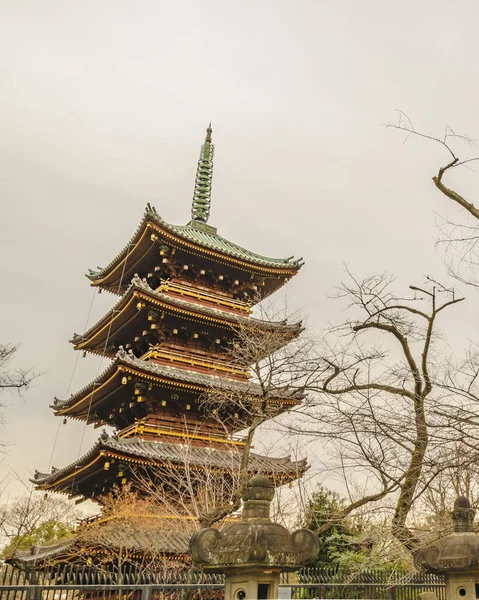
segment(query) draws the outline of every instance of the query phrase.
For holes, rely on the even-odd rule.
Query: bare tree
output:
[[[20,396],[29,387],[38,374],[30,370],[25,370],[21,368],[12,368],[12,362],[18,349],[18,345],[10,344],[0,344],[0,392],[5,391],[16,391]],[[4,400],[0,400],[0,425],[4,425],[4,411],[7,405]],[[0,487],[5,488],[7,484],[7,477],[0,482]],[[0,490],[0,496],[4,489]],[[4,445],[0,441],[0,446]]]
[[[237,387],[234,379],[218,378],[217,384],[204,393],[199,401],[204,420],[189,427],[186,421],[182,424],[187,438],[178,448],[175,459],[147,470],[136,469],[135,480],[142,491],[151,495],[164,513],[174,515],[179,519],[184,516],[189,533],[199,527],[210,527],[241,507],[241,491],[253,473],[264,472],[279,485],[303,474],[302,468],[298,466],[298,472],[286,474],[283,463],[266,460],[252,451],[255,435],[259,428],[285,411],[295,407],[303,397],[305,387],[310,379],[306,364],[310,359],[312,341],[304,336],[297,338],[301,331],[301,324],[287,325],[292,318],[282,309],[278,321],[278,311],[271,306],[259,308],[262,325],[257,321],[235,327],[234,341],[229,348],[227,360],[240,373],[249,372],[249,380],[240,378]],[[210,442],[208,452],[193,441],[197,434],[211,433],[212,428],[220,433],[224,442]],[[199,449],[202,457],[199,465],[197,454]]]
[[[18,345],[10,344],[0,344],[0,392],[5,391],[16,391],[20,396],[29,387],[38,374],[30,370],[25,370],[21,368],[12,368],[12,362],[18,349]],[[4,506],[0,508],[0,531],[6,526],[9,514],[6,506]],[[5,475],[0,481],[0,499],[3,499],[6,490],[9,484],[9,476]],[[0,426],[4,426],[4,412],[7,405],[3,399],[0,402]],[[0,448],[4,446],[4,443],[0,441]]]
[[[458,463],[458,455],[450,449],[467,435],[466,425],[460,421],[466,404],[452,399],[452,375],[446,370],[437,323],[443,312],[464,300],[430,278],[424,286],[412,286],[406,296],[393,294],[391,277],[385,274],[358,281],[352,277],[340,288],[339,297],[348,302],[353,318],[330,330],[321,343],[304,336],[289,341],[286,328],[250,328],[238,331],[235,343],[230,350],[232,362],[239,368],[249,368],[252,375],[249,386],[235,391],[220,382],[200,400],[206,415],[224,429],[225,435],[244,434],[241,445],[231,438],[231,464],[218,468],[213,450],[200,469],[194,461],[191,443],[183,443],[180,470],[176,460],[147,472],[138,469],[135,475],[144,491],[151,493],[161,510],[184,520],[190,530],[218,523],[240,506],[241,489],[254,467],[256,456],[251,450],[255,433],[284,411],[289,400],[292,417],[287,433],[308,436],[328,451],[324,472],[343,477],[349,498],[337,519],[357,514],[368,505],[386,500],[392,512],[392,533],[402,543],[412,551],[419,540],[406,522],[413,508],[441,474]],[[334,519],[320,528],[320,534],[329,530],[336,523]],[[470,437],[468,459],[474,460],[473,441]],[[309,393],[302,407],[296,401]],[[355,477],[361,481],[360,489],[354,482]],[[464,386],[464,378],[456,384]],[[445,371],[451,381],[445,381]]]
[[[19,368],[11,370],[11,364],[18,349],[18,345],[8,344],[0,344],[0,389],[16,390],[20,393],[28,388],[37,375],[31,370],[26,370]]]
[[[184,562],[176,562],[165,554],[167,546],[172,543],[173,548],[178,547],[178,536],[182,537],[181,523],[166,518],[153,498],[138,493],[130,483],[123,486],[115,488],[108,494],[99,499],[102,505],[102,513],[95,518],[85,520],[77,529],[74,545],[68,548],[68,561],[76,564],[93,565],[99,570],[103,570],[110,576],[114,575],[117,583],[123,583],[123,577],[130,566],[135,565],[134,573],[139,577],[146,572],[162,572],[166,569],[184,567]],[[179,540],[187,545],[189,537]]]
[[[441,463],[445,468],[436,474],[417,501],[410,514],[410,526],[423,547],[436,541],[452,530],[451,511],[457,496],[465,496],[470,500],[473,507],[477,507],[479,502],[478,466],[476,452],[471,453],[469,448],[460,442],[448,445],[444,451],[449,455],[442,458]]]
[[[479,207],[455,189],[444,182],[444,177],[459,167],[470,169],[473,163],[479,160],[479,156],[462,155],[455,149],[459,142],[461,146],[471,149],[476,146],[475,141],[469,136],[456,133],[451,127],[446,126],[443,135],[439,136],[430,135],[416,129],[408,116],[401,111],[397,111],[397,118],[385,125],[405,133],[404,143],[411,137],[417,137],[439,145],[448,157],[438,169],[432,178],[435,186],[442,194],[464,210],[465,221],[458,223],[445,218],[441,220],[438,244],[444,251],[445,262],[449,273],[465,284],[479,286],[478,270],[479,266]]]
[[[440,472],[454,465],[444,448],[464,435],[464,427],[459,427],[457,411],[449,406],[451,393],[437,380],[442,368],[437,323],[441,313],[464,300],[432,280],[424,287],[412,286],[407,296],[393,294],[391,287],[392,280],[386,273],[358,281],[351,276],[349,281],[340,287],[339,296],[347,300],[353,316],[340,326],[333,328],[325,338],[318,359],[322,369],[316,382],[308,387],[313,393],[300,411],[306,418],[292,428],[296,431],[322,441],[329,454],[329,470],[343,475],[347,486],[358,477],[363,481],[363,492],[358,496],[348,487],[350,502],[342,511],[341,518],[367,504],[387,498],[393,499],[392,532],[408,549],[414,550],[417,539],[407,525],[408,516],[414,504]],[[332,524],[325,524],[322,530],[327,531]]]
[[[2,534],[8,541],[8,550],[5,554],[13,555],[17,549],[21,549],[25,544],[37,539],[39,543],[52,544],[55,536],[63,537],[73,530],[75,521],[81,514],[72,504],[62,499],[49,496],[41,496],[32,491],[8,505],[0,507],[0,530]]]
[[[230,456],[222,456],[220,461],[213,450],[209,448],[209,456],[205,455],[202,464],[198,464],[192,444],[188,442],[180,445],[178,460],[172,461],[165,461],[160,465],[146,469],[137,469],[135,473],[135,483],[141,493],[149,495],[156,505],[158,512],[168,517],[176,530],[181,530],[186,537],[191,536],[194,531],[202,527],[208,527],[219,522],[226,516],[238,508],[237,494],[240,484],[238,465],[240,458],[237,448],[232,448]]]

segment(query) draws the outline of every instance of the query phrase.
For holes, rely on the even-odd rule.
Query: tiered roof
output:
[[[239,470],[241,462],[241,453],[233,447],[226,449],[150,441],[139,438],[122,439],[110,436],[104,433],[90,450],[77,460],[60,469],[53,467],[51,473],[35,472],[35,476],[31,481],[36,484],[37,489],[47,490],[53,487],[58,492],[71,494],[73,485],[78,486],[80,495],[83,482],[97,475],[104,467],[104,463],[110,458],[115,458],[123,462],[144,465],[153,465],[158,466],[175,464],[182,468],[187,460],[189,467],[209,468],[230,473]],[[252,473],[262,473],[283,484],[296,479],[307,470],[306,459],[291,462],[291,457],[273,458],[251,453],[248,468]]]
[[[302,259],[288,258],[271,258],[250,251],[218,235],[216,228],[193,220],[186,225],[171,225],[160,216],[155,207],[147,204],[144,216],[137,229],[127,244],[107,266],[96,270],[90,270],[87,276],[95,285],[100,285],[102,279],[121,263],[131,251],[131,247],[136,246],[147,229],[157,229],[161,232],[164,232],[171,241],[177,242],[187,248],[193,249],[192,245],[209,256],[216,256],[220,262],[224,261],[239,265],[248,270],[270,272],[269,269],[278,269],[287,273],[295,274],[304,263]]]
[[[232,267],[237,270],[258,275],[270,279],[264,289],[259,289],[257,294],[261,297],[276,290],[297,273],[303,264],[302,259],[286,258],[277,259],[263,256],[250,251],[218,235],[216,228],[199,221],[193,221],[183,226],[170,224],[160,217],[155,208],[148,204],[143,218],[139,226],[128,243],[106,267],[95,270],[90,270],[87,276],[91,281],[93,286],[98,286],[117,294],[121,294],[135,273],[145,276],[148,268],[142,268],[146,257],[151,250],[163,243],[168,244],[209,262]]]
[[[134,375],[140,381],[175,390],[191,391],[199,396],[209,389],[218,390],[226,394],[239,394],[245,398],[250,396],[252,400],[263,397],[263,391],[259,385],[249,380],[242,381],[211,374],[159,364],[149,361],[142,360],[122,350],[117,353],[115,360],[96,378],[86,386],[66,400],[56,400],[51,406],[56,415],[67,416],[81,420],[85,420],[89,414],[93,417],[96,406],[111,394],[115,376],[121,378],[127,375]],[[285,388],[272,391],[270,396],[267,400],[272,403],[284,404],[285,408],[297,405],[303,397],[301,391]],[[121,382],[115,385],[122,385]]]
[[[243,326],[251,329],[267,331],[277,329],[285,338],[286,343],[301,332],[301,323],[289,324],[285,321],[273,322],[267,322],[220,308],[211,307],[191,300],[185,300],[160,291],[156,291],[144,280],[135,275],[123,296],[106,314],[82,335],[74,335],[72,342],[76,349],[85,350],[111,357],[115,354],[115,350],[111,348],[124,328],[135,327],[134,321],[141,318],[140,310],[142,305],[137,303],[144,302],[149,308],[166,312],[184,319],[226,330],[229,336],[233,334],[233,328]],[[110,342],[110,346],[106,346],[106,340]]]

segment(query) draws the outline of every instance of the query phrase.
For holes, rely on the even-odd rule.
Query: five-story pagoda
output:
[[[124,249],[105,268],[88,274],[92,286],[115,294],[120,298],[109,312],[82,335],[75,335],[72,341],[75,349],[112,359],[110,365],[93,381],[66,400],[56,400],[52,406],[57,416],[81,420],[96,427],[109,426],[116,430],[112,436],[104,432],[89,451],[71,464],[48,473],[35,472],[34,481],[37,489],[65,493],[71,498],[95,500],[128,481],[135,487],[135,470],[151,471],[152,485],[162,465],[184,469],[184,447],[188,446],[189,466],[201,470],[206,463],[226,475],[240,466],[242,441],[234,434],[247,426],[247,415],[233,412],[226,399],[214,416],[205,410],[202,400],[210,389],[220,389],[227,399],[229,394],[243,394],[253,402],[261,396],[261,389],[251,379],[248,369],[236,363],[230,351],[240,329],[279,333],[286,343],[301,333],[301,324],[273,323],[250,317],[252,306],[278,289],[299,271],[302,262],[292,259],[273,259],[258,255],[222,238],[209,223],[213,162],[212,130],[209,126],[200,155],[196,176],[191,221],[185,226],[168,225],[149,204],[137,230]],[[268,476],[278,485],[294,480],[305,471],[306,461],[293,462],[288,458],[273,458],[251,453],[247,470]],[[286,390],[267,398],[278,413],[297,405],[301,399],[299,394]]]

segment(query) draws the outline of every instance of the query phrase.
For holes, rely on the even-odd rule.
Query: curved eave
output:
[[[61,493],[71,493],[75,482],[86,481],[104,469],[104,462],[110,459],[114,459],[126,463],[139,464],[149,466],[156,466],[176,464],[179,468],[184,467],[184,453],[178,452],[175,457],[175,449],[178,445],[159,442],[146,442],[142,440],[135,440],[121,441],[107,436],[100,438],[88,452],[79,459],[60,469],[56,469],[51,473],[41,473],[37,471],[30,481],[35,484],[38,490],[54,490]],[[274,458],[262,456],[253,453],[250,455],[249,472],[261,472],[270,477],[279,485],[293,481],[304,474],[308,467],[306,459],[291,461],[290,457]],[[226,472],[236,471],[240,464],[240,453],[233,451],[210,449],[201,449],[196,457],[193,445],[190,450],[189,463],[190,468],[202,469],[207,468],[217,472]],[[231,462],[236,457],[236,465]]]
[[[74,537],[64,542],[45,546],[35,545],[26,551],[15,551],[13,557],[4,561],[10,564],[23,567],[34,565],[38,568],[46,562],[54,561],[63,564],[77,561],[79,553],[83,553],[90,557],[94,555],[108,555],[108,548],[115,548],[115,536],[110,532],[106,531],[101,547],[93,543],[86,545],[83,540]],[[138,552],[145,556],[151,555],[157,558],[163,555],[165,559],[187,559],[190,534],[165,527],[159,527],[154,523],[146,525],[140,543],[132,532],[132,544],[128,548],[130,554]],[[148,520],[154,515],[142,515],[142,519]],[[140,528],[135,527],[137,537]]]
[[[208,258],[219,264],[230,265],[247,272],[253,272],[266,277],[293,277],[299,270],[303,263],[299,260],[275,259],[253,253],[216,235],[212,239],[218,239],[218,244],[225,243],[229,251],[221,251],[206,240],[202,243],[189,239],[184,233],[195,229],[187,226],[176,226],[170,225],[161,219],[154,209],[147,209],[143,219],[129,242],[121,252],[112,260],[108,266],[96,272],[90,271],[87,275],[93,286],[103,286],[113,292],[120,293],[112,282],[117,278],[123,269],[125,260],[129,258],[128,270],[135,268],[143,258],[158,241],[150,239],[153,233],[160,237],[167,242],[192,254]]]
[[[6,562],[13,565],[31,565],[32,563],[36,565],[41,564],[48,559],[48,561],[59,557],[67,559],[68,555],[68,550],[71,549],[75,542],[75,538],[73,537],[62,542],[44,546],[38,545],[34,545],[27,551],[16,550],[13,556],[5,561]]]
[[[80,337],[74,338],[72,342],[77,350],[87,350],[111,357],[112,354],[94,344],[94,340],[107,332],[110,339],[118,331],[135,319],[139,313],[137,307],[132,305],[144,301],[149,307],[175,315],[187,320],[195,321],[229,330],[233,327],[243,326],[247,328],[260,328],[266,330],[276,329],[284,331],[285,339],[289,341],[301,333],[301,323],[289,324],[281,322],[268,322],[231,313],[227,311],[203,306],[192,301],[174,298],[163,293],[155,291],[143,282],[139,283],[134,280],[120,300],[96,323]],[[128,311],[132,313],[128,316]]]
[[[248,382],[244,384],[233,380],[227,380],[223,377],[211,375],[173,367],[154,364],[131,357],[119,357],[101,374],[87,386],[65,401],[58,401],[51,406],[57,416],[66,416],[82,420],[87,420],[87,414],[92,412],[102,401],[105,391],[109,396],[108,387],[116,377],[121,377],[130,375],[137,380],[160,387],[196,393],[200,396],[208,389],[222,389],[227,393],[243,393],[250,396],[252,400],[261,397],[259,386]],[[298,405],[303,397],[298,394],[291,394],[287,397],[279,395],[267,399],[270,403],[284,406],[285,410]]]

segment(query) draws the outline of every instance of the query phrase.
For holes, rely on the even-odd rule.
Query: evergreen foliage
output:
[[[305,516],[305,527],[317,532],[323,525],[334,522],[334,525],[324,534],[320,538],[321,543],[319,552],[317,556],[310,566],[323,567],[339,566],[341,562],[341,556],[346,552],[350,552],[353,545],[353,533],[344,519],[338,519],[338,516],[344,506],[344,502],[340,495],[320,485],[319,487],[312,495],[308,504]]]
[[[320,549],[316,558],[308,566],[323,569],[336,569],[341,572],[358,573],[371,569],[390,572],[400,569],[410,570],[412,566],[409,555],[404,548],[390,533],[390,529],[380,518],[367,520],[350,517],[340,517],[346,503],[339,494],[320,485],[317,490],[312,494],[305,513],[304,526],[320,533],[324,525],[331,524],[330,528],[320,535]]]
[[[10,558],[16,550],[28,550],[35,545],[49,545],[66,540],[72,536],[72,525],[70,524],[54,520],[49,520],[41,523],[29,531],[15,536],[2,551],[2,557],[6,559]]]

